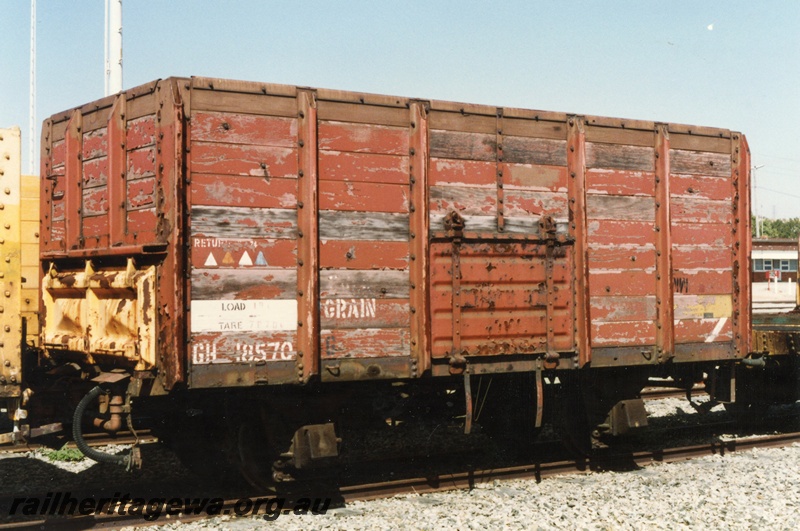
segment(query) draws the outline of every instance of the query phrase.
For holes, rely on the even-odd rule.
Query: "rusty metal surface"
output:
[[[137,269],[133,260],[129,258],[127,268],[95,270],[91,261],[86,261],[84,271],[58,272],[54,266],[43,279],[42,292],[46,318],[43,323],[42,338],[43,346],[53,351],[66,350],[85,353],[88,360],[93,361],[93,355],[118,356],[127,364],[134,366],[138,371],[155,367],[157,347],[156,334],[156,268]]]
[[[737,357],[744,357],[748,355],[751,349],[751,327],[752,317],[751,313],[752,299],[750,283],[752,263],[751,258],[752,247],[750,207],[750,155],[748,143],[742,134],[733,134],[732,139],[731,151],[732,161],[732,182],[735,188],[734,199],[734,226],[735,242],[733,246],[733,256],[734,282],[732,303],[734,307],[733,314],[733,325],[737,350]]]
[[[314,93],[302,90],[298,95],[298,186],[297,219],[298,229],[297,252],[297,312],[298,316],[297,353],[296,359],[298,380],[305,382],[319,373],[320,343],[320,314],[319,281],[320,256],[319,247],[319,177],[317,165],[318,158],[317,113]]]
[[[591,315],[589,307],[590,302],[588,254],[588,236],[586,194],[586,143],[583,119],[571,116],[568,120],[568,148],[567,157],[569,208],[569,230],[575,242],[573,280],[575,323],[574,321],[575,350],[578,354],[580,367],[588,364],[592,359],[592,346],[590,340],[589,320]]]
[[[655,223],[656,237],[655,242],[656,264],[656,349],[658,361],[663,363],[673,357],[675,337],[673,282],[672,239],[670,208],[670,147],[668,127],[660,124],[656,130],[655,173]]]
[[[414,101],[411,105],[410,122],[411,128],[409,153],[410,157],[409,167],[411,192],[410,215],[410,303],[411,319],[410,323],[412,368],[412,376],[417,376],[430,370],[430,314],[428,310],[430,298],[429,285],[430,243],[430,229],[427,205],[429,204],[429,167],[428,126],[427,111],[424,103]]]

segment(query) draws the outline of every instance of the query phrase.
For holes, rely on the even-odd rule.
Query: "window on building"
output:
[[[770,259],[766,259],[762,262],[764,262],[763,267],[763,271],[771,271],[773,268],[772,260]]]
[[[788,260],[781,260],[780,263],[780,270],[784,272],[786,272],[790,271],[790,261]]]
[[[755,259],[754,262],[754,271],[759,272],[765,271],[764,270],[764,260],[762,259]]]

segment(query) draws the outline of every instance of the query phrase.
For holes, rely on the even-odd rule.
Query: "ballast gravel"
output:
[[[608,472],[552,477],[541,481],[508,481],[479,485],[470,491],[401,496],[382,500],[352,503],[343,508],[330,509],[324,514],[283,514],[273,521],[265,523],[261,517],[218,517],[198,523],[163,525],[162,529],[188,530],[214,528],[241,530],[267,523],[274,529],[295,530],[363,530],[386,529],[436,530],[551,529],[622,530],[661,529],[779,529],[792,530],[800,528],[800,445],[775,449],[760,449],[723,456],[712,456],[679,463],[653,465],[629,472]]]
[[[783,448],[760,449],[669,464],[657,463],[634,471],[575,474],[547,478],[539,483],[531,480],[500,481],[477,485],[471,490],[397,497],[330,507],[324,514],[281,514],[267,523],[263,517],[216,516],[201,521],[182,523],[180,517],[161,516],[156,522],[144,523],[141,529],[220,529],[245,530],[266,524],[275,529],[297,530],[448,529],[543,529],[631,530],[648,529],[800,529],[800,444]],[[169,451],[157,445],[142,446],[146,467],[130,474],[118,467],[85,460],[76,463],[52,461],[41,450],[24,454],[0,454],[0,491],[5,497],[102,485],[106,488],[142,483],[147,484],[169,470],[177,485],[192,485],[194,480]],[[665,399],[646,402],[651,424],[689,425],[699,417],[724,417],[726,413],[715,409],[701,416],[683,399]],[[105,451],[124,451],[120,446]]]

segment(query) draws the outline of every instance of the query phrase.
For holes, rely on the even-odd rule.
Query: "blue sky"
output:
[[[200,75],[579,113],[723,127],[746,133],[757,170],[761,214],[770,217],[800,217],[800,142],[793,132],[800,124],[800,1],[569,1],[389,1],[123,0],[123,84],[126,89],[162,77]],[[38,0],[37,123],[51,114],[103,97],[103,0]],[[27,0],[0,0],[0,127],[19,125],[27,143],[30,9]],[[23,169],[28,167],[26,146]]]

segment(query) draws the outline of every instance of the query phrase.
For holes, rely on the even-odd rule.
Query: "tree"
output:
[[[797,239],[800,234],[800,218],[780,219],[776,219],[762,218],[761,223],[761,238],[774,238]],[[751,215],[751,233],[754,238],[756,234],[755,218]]]

